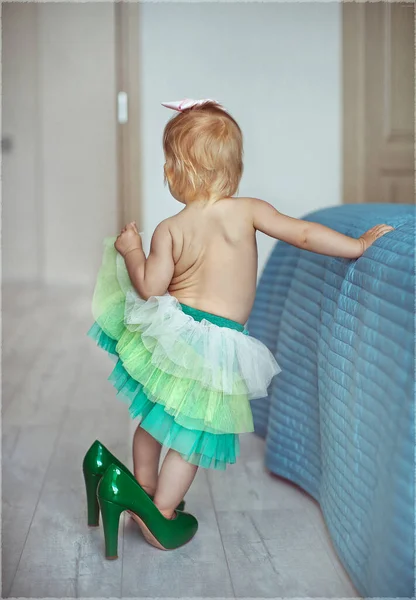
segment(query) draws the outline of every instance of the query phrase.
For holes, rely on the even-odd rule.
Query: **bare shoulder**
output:
[[[266,206],[271,206],[269,202],[253,197],[246,197],[238,199],[244,201],[246,206],[247,206],[247,209],[252,210],[258,209],[258,208]]]
[[[170,219],[168,218],[159,223],[155,229],[152,238],[152,246],[156,246],[170,244],[172,243],[172,235]]]
[[[175,217],[169,217],[160,222],[157,226],[155,230],[155,234],[157,232],[162,235],[167,235],[171,233],[171,230],[174,225],[175,221]]]
[[[244,209],[249,212],[251,212],[259,207],[260,207],[266,204],[267,205],[268,203],[258,198],[252,197],[238,197],[234,199],[239,202]]]
[[[173,248],[174,256],[180,255],[181,249],[183,245],[184,235],[184,231],[186,227],[181,210],[180,212],[162,221],[158,226],[155,232],[159,230],[158,234]]]
[[[239,197],[235,198],[245,217],[247,219],[253,223],[255,219],[256,215],[259,211],[264,210],[265,207],[270,206],[268,203],[260,199],[252,197]]]

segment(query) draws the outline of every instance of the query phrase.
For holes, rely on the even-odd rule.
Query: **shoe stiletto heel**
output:
[[[88,526],[94,527],[99,525],[99,512],[100,510],[96,495],[99,482],[109,466],[113,464],[117,466],[131,478],[136,481],[135,477],[125,465],[120,461],[100,442],[97,439],[91,446],[84,457],[83,464],[83,471],[85,483],[87,500]],[[178,510],[183,511],[185,507],[185,503],[183,500],[178,506]]]
[[[105,555],[107,560],[113,560],[118,558],[118,541],[119,523],[121,514],[124,510],[124,508],[111,502],[102,499],[100,504],[102,516],[105,544]]]
[[[84,471],[84,476],[87,500],[87,521],[89,527],[95,527],[99,526],[99,521],[100,509],[97,497],[97,490],[98,486],[101,476],[90,473]]]
[[[145,538],[148,542],[158,548],[165,550],[175,549],[189,542],[194,536],[198,528],[198,522],[194,516],[185,512],[177,511],[174,519],[168,519],[162,515],[149,496],[135,479],[130,477],[116,465],[111,465],[102,478],[98,487],[97,495],[101,510],[104,530],[106,550],[106,557],[112,559],[117,558],[117,550],[118,530],[120,514],[124,511],[129,511],[140,527]]]

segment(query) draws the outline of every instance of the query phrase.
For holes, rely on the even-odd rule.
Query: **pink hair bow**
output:
[[[180,101],[166,102],[162,102],[162,106],[176,111],[181,112],[192,107],[201,105],[208,102],[212,102],[218,105],[220,104],[217,101],[209,99],[194,100],[186,98]]]

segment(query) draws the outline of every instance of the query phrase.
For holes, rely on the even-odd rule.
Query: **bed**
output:
[[[345,205],[319,211],[304,217],[356,237],[377,223],[389,223],[396,229],[379,240],[356,261],[322,256],[277,242],[261,277],[254,307],[248,325],[250,333],[265,343],[274,354],[283,370],[271,384],[268,397],[252,402],[256,432],[266,439],[266,466],[270,471],[299,485],[319,502],[336,551],[360,594],[372,597],[414,597],[414,537],[415,533],[414,510],[415,439],[414,422],[414,290],[415,208],[409,205]]]

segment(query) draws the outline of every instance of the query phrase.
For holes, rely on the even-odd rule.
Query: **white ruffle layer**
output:
[[[143,344],[152,355],[152,364],[164,372],[179,377],[199,381],[205,388],[232,395],[244,392],[251,399],[265,397],[272,378],[281,370],[273,356],[264,344],[252,337],[236,330],[216,325],[207,320],[197,321],[190,316],[184,313],[178,300],[169,294],[151,297],[145,302],[132,287],[121,264],[118,273],[119,283],[126,295],[125,314],[125,327],[133,332],[140,332]]]

